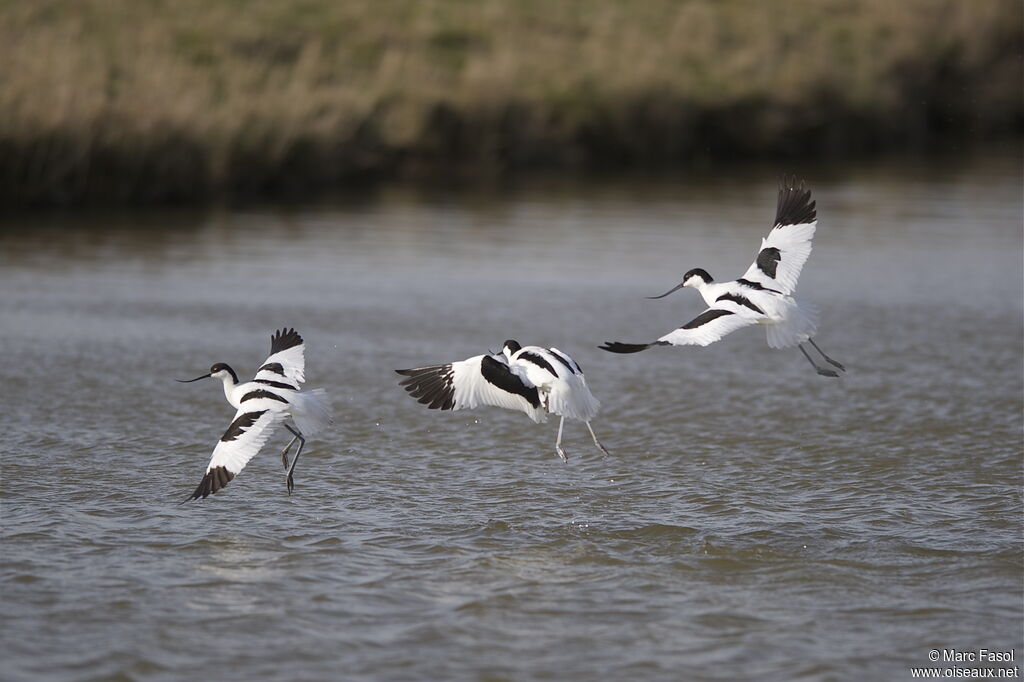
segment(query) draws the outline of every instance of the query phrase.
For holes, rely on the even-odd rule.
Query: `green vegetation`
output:
[[[381,175],[435,173],[439,168],[499,172],[510,168],[670,164],[698,157],[762,155],[799,156],[935,146],[951,135],[978,138],[1020,133],[1024,120],[1021,62],[1024,40],[1020,0],[719,0],[73,0],[0,0],[0,188],[9,204],[99,201],[188,201],[227,194],[304,193]]]

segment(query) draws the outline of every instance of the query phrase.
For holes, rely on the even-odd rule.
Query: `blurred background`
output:
[[[305,197],[379,179],[488,178],[537,169],[618,171],[624,168],[687,168],[738,159],[834,159],[900,152],[942,151],[1019,137],[1024,127],[1021,3],[1016,0],[792,0],[781,5],[753,0],[618,0],[545,2],[541,0],[249,1],[40,0],[0,3],[0,186],[5,204],[39,204],[193,202],[214,198]]]

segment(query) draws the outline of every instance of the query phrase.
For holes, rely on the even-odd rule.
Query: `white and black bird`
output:
[[[555,348],[524,346],[513,340],[506,340],[501,353],[475,356],[459,362],[395,371],[407,377],[399,383],[415,398],[432,409],[451,410],[470,409],[485,405],[522,411],[536,423],[546,422],[548,413],[561,416],[555,449],[564,462],[567,458],[561,446],[565,418],[582,421],[586,424],[594,443],[606,455],[610,454],[599,441],[590,424],[599,411],[600,403],[590,392],[580,366],[567,354]]]
[[[323,388],[301,393],[300,386],[304,381],[304,340],[295,330],[286,328],[272,334],[270,355],[249,382],[240,383],[234,370],[225,363],[214,363],[209,372],[194,379],[180,382],[188,383],[211,377],[221,379],[227,401],[237,410],[231,423],[216,445],[202,481],[186,501],[204,498],[224,488],[262,448],[278,425],[283,424],[293,437],[281,454],[282,463],[287,471],[286,484],[289,495],[294,487],[293,472],[307,438],[329,425],[332,420],[331,408]],[[300,445],[289,465],[287,455],[297,439]],[[285,422],[290,416],[295,426]]]
[[[764,239],[755,261],[740,279],[719,283],[705,270],[698,268],[689,270],[678,285],[664,294],[650,298],[662,298],[683,287],[691,287],[698,290],[709,307],[690,322],[650,343],[638,344],[607,342],[600,348],[615,353],[635,353],[654,346],[708,345],[741,328],[753,325],[765,325],[768,345],[776,349],[797,346],[820,375],[838,378],[838,371],[821,365],[813,359],[803,344],[808,342],[830,366],[845,372],[843,365],[827,356],[812,339],[816,329],[816,311],[809,303],[796,301],[793,296],[801,270],[812,249],[811,242],[817,226],[815,203],[804,184],[784,178],[780,186],[774,227]]]

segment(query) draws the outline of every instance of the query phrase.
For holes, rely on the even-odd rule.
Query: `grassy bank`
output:
[[[82,201],[188,201],[229,194],[301,194],[368,178],[454,169],[494,173],[516,168],[674,164],[698,157],[801,156],[935,146],[951,136],[981,138],[1020,132],[1024,118],[1021,87],[1022,22],[1020,0],[812,0],[788,2],[629,0],[294,0],[185,0],[140,2],[136,0],[0,1],[0,189],[8,203],[72,203]]]

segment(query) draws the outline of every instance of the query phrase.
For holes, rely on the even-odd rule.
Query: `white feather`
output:
[[[779,250],[779,260],[776,264],[776,273],[774,279],[762,272],[755,261],[743,275],[743,279],[753,281],[787,295],[791,295],[795,291],[800,274],[812,250],[812,241],[816,228],[816,221],[809,223],[794,225],[782,225],[774,227],[766,238],[762,239],[761,250],[768,248],[775,248]]]
[[[284,417],[284,413],[267,410],[256,419],[251,426],[243,430],[241,434],[231,441],[219,441],[213,452],[212,456],[206,471],[222,466],[233,474],[237,475],[265,444],[273,432],[275,427]],[[233,422],[243,415],[257,411],[244,407],[236,412]]]
[[[546,422],[546,415],[540,407],[534,407],[525,397],[501,389],[486,380],[482,373],[481,364],[485,355],[478,355],[459,362],[455,362],[451,365],[453,374],[452,383],[454,390],[455,403],[453,409],[471,409],[484,405],[522,411],[536,423]],[[525,374],[520,367],[509,367],[509,371],[521,380],[526,379]],[[500,356],[489,356],[494,359],[508,366],[504,358]],[[532,383],[524,382],[527,387],[533,387]]]

